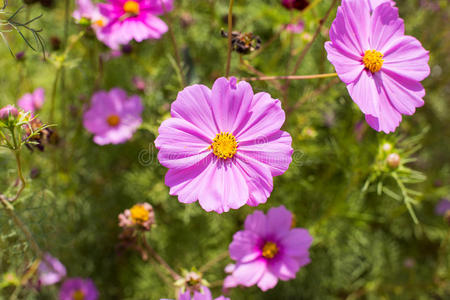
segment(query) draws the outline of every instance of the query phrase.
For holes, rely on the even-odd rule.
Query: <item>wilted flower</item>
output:
[[[131,208],[126,210],[119,215],[119,226],[124,228],[133,227],[137,227],[146,230],[150,230],[152,225],[155,223],[155,218],[153,208],[149,203],[138,203]]]
[[[172,117],[161,124],[155,144],[159,151],[158,158],[161,164],[169,169],[164,182],[170,187],[170,195],[177,195],[181,203],[192,203],[198,200],[203,209],[220,213],[239,208],[246,204],[253,206],[266,202],[273,188],[273,176],[282,175],[288,168],[292,158],[291,136],[286,132],[279,130],[285,121],[285,114],[281,107],[280,101],[273,99],[267,92],[254,95],[251,85],[244,81],[236,83],[236,78],[218,78],[211,89],[202,85],[194,85],[186,88],[178,94],[177,100],[172,103],[171,111]]]
[[[416,38],[404,35],[404,25],[403,20],[399,18],[398,9],[392,6],[389,1],[376,7],[372,14],[368,3],[357,0],[343,0],[341,5],[338,9],[336,18],[331,26],[330,35],[331,42],[325,44],[329,60],[334,66],[340,78],[346,85],[352,99],[366,116],[366,120],[373,129],[387,133],[395,131],[402,119],[402,115],[413,115],[416,108],[424,105],[423,98],[426,92],[420,82],[429,75],[430,69],[428,65],[429,55]]]
[[[98,293],[97,289],[95,285],[91,279],[76,278],[72,278],[65,281],[61,287],[59,294],[59,300],[94,300],[98,299]]]
[[[106,0],[109,3],[99,4],[101,14],[107,17],[110,22],[101,30],[102,36],[98,38],[112,49],[118,49],[120,45],[127,44],[133,40],[140,42],[147,39],[159,39],[168,29],[167,25],[157,16],[169,11],[173,9],[173,0],[161,0],[157,1],[139,0]]]
[[[275,208],[271,208],[266,215],[261,211],[256,211],[247,217],[245,223],[244,230],[238,232],[234,235],[233,240],[229,247],[230,255],[232,259],[236,260],[236,265],[233,271],[231,281],[227,278],[224,283],[225,289],[239,285],[248,287],[256,284],[261,290],[265,291],[274,287],[277,283],[279,279],[284,280],[294,279],[298,270],[303,266],[310,263],[308,250],[312,242],[312,238],[307,230],[299,228],[292,228],[292,214],[283,206]]]
[[[29,112],[33,113],[38,110],[41,109],[44,103],[45,99],[45,90],[42,88],[38,88],[32,93],[27,93],[22,96],[18,101],[17,105],[25,111],[25,112]]]
[[[306,0],[282,0],[281,2],[283,6],[287,8],[288,9],[304,10],[306,8],[310,5],[310,1]]]
[[[44,286],[52,285],[62,280],[66,275],[66,269],[64,265],[56,258],[52,256],[48,253],[46,253],[43,258],[39,265],[38,270],[38,284]]]
[[[94,134],[94,142],[100,145],[110,144],[120,144],[130,139],[142,122],[141,115],[143,108],[140,97],[135,95],[128,98],[126,92],[119,88],[115,88],[108,92],[104,91],[100,91],[94,94],[91,101],[91,106],[89,110],[84,113],[84,118],[83,123],[85,128],[90,132]]]
[[[38,149],[40,151],[44,151],[44,144],[58,144],[58,137],[55,131],[50,128],[45,126],[38,118],[34,118],[27,124],[29,125],[24,126],[26,135],[28,138],[30,135],[34,135],[28,140],[33,143],[27,143],[26,145],[28,149],[33,150],[33,147]]]
[[[18,116],[18,111],[16,107],[12,105],[8,105],[0,109],[0,119],[6,119],[10,117],[8,116]]]
[[[449,212],[450,210],[450,200],[446,199],[442,199],[436,206],[435,209],[435,213],[438,215],[444,216],[448,210]]]

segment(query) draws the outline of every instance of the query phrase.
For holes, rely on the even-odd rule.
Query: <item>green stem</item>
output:
[[[223,260],[229,256],[229,251],[227,250],[218,255],[218,256],[214,258],[199,269],[199,272],[203,273],[207,271],[212,267]]]
[[[226,70],[225,77],[229,77],[231,63],[232,45],[232,37],[233,19],[232,11],[233,11],[234,0],[230,0],[229,4],[228,21],[228,48],[227,57]]]
[[[20,154],[20,150],[16,150],[14,154],[15,154],[16,161],[17,165],[17,170],[18,174],[21,184],[21,186],[16,194],[16,196],[8,201],[13,202],[17,200],[20,196],[23,190],[25,189],[26,183],[25,179],[23,175],[21,161]]]
[[[148,243],[144,235],[143,237],[143,243],[145,248],[148,252],[160,265],[166,269],[175,281],[181,279],[181,276],[172,269],[168,264]]]
[[[336,77],[338,73],[328,73],[326,74],[322,74],[304,75],[300,75],[280,76],[268,76],[252,77],[240,78],[240,80],[251,81],[259,81],[280,80],[299,80],[312,79],[325,78]]]

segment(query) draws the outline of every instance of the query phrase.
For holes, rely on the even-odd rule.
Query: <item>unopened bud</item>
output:
[[[16,107],[12,105],[8,105],[0,109],[0,119],[7,119],[10,115],[15,117],[18,115],[18,111]]]
[[[400,157],[397,153],[393,153],[389,155],[386,160],[387,161],[387,165],[392,169],[395,169],[399,167],[400,163]]]

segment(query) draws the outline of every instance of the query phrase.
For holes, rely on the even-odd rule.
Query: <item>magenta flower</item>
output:
[[[291,24],[287,24],[285,27],[285,30],[289,32],[296,33],[294,34],[299,34],[303,32],[304,31],[304,27],[305,25],[303,20],[300,20],[299,22]]]
[[[285,114],[281,107],[280,101],[274,99],[267,93],[254,94],[251,85],[243,81],[237,84],[235,79],[218,78],[214,84],[212,90],[202,85],[194,85],[186,88],[178,94],[177,100],[171,106],[171,118],[163,122],[159,129],[159,135],[154,144],[159,150],[158,158],[161,164],[169,169],[164,182],[170,187],[170,195],[177,195],[181,203],[192,203],[198,200],[202,208],[207,211],[226,212],[230,209],[237,209],[246,204],[253,206],[266,202],[273,188],[273,176],[281,175],[287,170],[292,159],[291,136],[286,132],[279,130],[285,121]]]
[[[7,119],[10,115],[13,116],[17,116],[19,112],[18,111],[16,107],[12,105],[8,105],[0,109],[0,119]]]
[[[105,40],[108,37],[102,32],[102,28],[104,28],[109,22],[108,18],[102,14],[100,12],[99,6],[90,0],[76,0],[76,9],[73,13],[73,17],[78,23],[82,23],[86,20],[88,20],[92,28],[96,34],[97,38],[101,41]]]
[[[44,103],[45,99],[45,90],[42,88],[38,88],[32,93],[27,93],[22,96],[18,101],[17,105],[25,111],[25,112],[29,112],[33,113],[38,110],[41,109]]]
[[[245,223],[243,231],[240,231],[235,234],[229,248],[231,258],[236,261],[236,265],[231,276],[233,280],[228,280],[233,285],[228,287],[226,278],[224,288],[226,289],[238,285],[249,287],[256,284],[261,290],[265,291],[274,287],[277,283],[279,279],[286,281],[295,278],[298,270],[310,262],[308,250],[312,242],[312,238],[306,229],[296,228],[291,229],[292,223],[292,214],[283,206],[275,208],[271,208],[266,215],[261,211],[256,211],[247,217]]]
[[[98,92],[93,95],[90,109],[84,113],[84,118],[83,122],[84,126],[87,130],[95,135],[94,142],[100,145],[110,144],[120,144],[130,139],[142,122],[141,115],[143,108],[140,97],[135,95],[128,98],[126,92],[118,88],[113,88],[110,92],[102,91]]]
[[[101,40],[112,49],[118,49],[120,45],[128,44],[133,39],[138,42],[149,39],[159,39],[168,29],[167,25],[157,16],[169,11],[173,9],[173,0],[108,0],[108,3],[103,4],[99,4],[100,12],[109,19],[109,24],[102,29],[103,36]]]
[[[436,205],[435,210],[436,215],[441,215],[441,216],[445,215],[447,211],[450,211],[450,200],[447,199],[443,199]]]
[[[48,253],[46,253],[43,258],[43,259],[39,265],[38,270],[38,283],[43,286],[53,285],[53,284],[57,283],[66,276],[66,269],[64,265],[56,258],[52,256]]]
[[[95,285],[91,279],[75,278],[67,279],[60,288],[59,297],[60,300],[80,300],[78,299],[87,300],[94,300],[98,299],[98,293],[97,289]]]
[[[404,35],[404,21],[398,17],[398,9],[387,2],[377,6],[371,15],[369,5],[355,0],[343,0],[337,12],[337,16],[330,29],[330,41],[325,44],[330,62],[334,65],[340,78],[347,86],[350,96],[366,116],[366,120],[371,127],[378,131],[383,131],[387,133],[395,131],[402,119],[402,115],[413,115],[416,108],[422,106],[425,91],[420,82],[429,75],[430,69],[428,65],[429,53],[425,50],[417,39]]]

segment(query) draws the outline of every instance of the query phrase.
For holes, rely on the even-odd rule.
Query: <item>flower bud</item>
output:
[[[7,119],[10,115],[15,117],[18,116],[18,111],[16,107],[12,105],[8,105],[0,109],[0,119]]]
[[[392,169],[397,169],[399,167],[400,163],[400,157],[397,153],[393,153],[389,155],[386,160],[388,166]]]
[[[384,143],[382,146],[383,151],[386,152],[390,152],[392,149],[392,144],[388,143]]]
[[[282,5],[288,9],[290,10],[295,9],[301,11],[308,7],[310,4],[308,0],[282,0]]]

